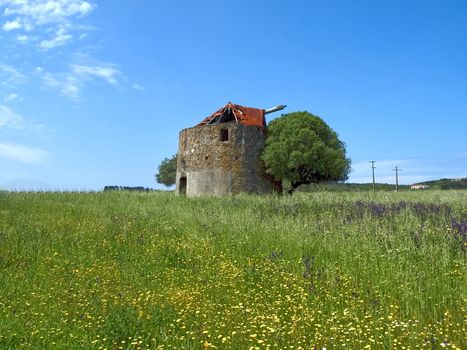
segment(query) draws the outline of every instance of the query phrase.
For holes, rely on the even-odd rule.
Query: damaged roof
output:
[[[214,124],[231,122],[240,123],[249,126],[257,126],[264,127],[266,126],[265,113],[265,109],[252,108],[234,104],[230,102],[226,104],[226,105],[207,117],[201,122],[196,126],[210,125]]]

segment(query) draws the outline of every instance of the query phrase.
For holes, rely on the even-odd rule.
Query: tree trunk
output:
[[[292,194],[296,189],[297,188],[302,184],[304,183],[298,181],[296,182],[292,182],[291,184],[291,188],[288,190],[288,194],[291,195],[292,195]]]
[[[281,195],[283,194],[283,189],[282,180],[276,180],[272,175],[268,174],[264,171],[263,172],[263,177],[267,179],[271,184],[274,189],[274,191]]]

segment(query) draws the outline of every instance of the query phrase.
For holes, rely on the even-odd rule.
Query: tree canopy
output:
[[[158,172],[155,176],[157,182],[163,184],[168,187],[174,185],[176,181],[177,160],[177,156],[176,154],[169,158],[164,158],[158,168]]]
[[[319,117],[305,111],[286,114],[269,122],[266,145],[262,155],[267,174],[273,176],[277,181],[290,181],[290,188],[288,192],[292,193],[296,188],[303,184],[317,183],[327,181],[345,181],[348,177],[351,161],[346,156],[345,144],[339,140],[338,135]]]

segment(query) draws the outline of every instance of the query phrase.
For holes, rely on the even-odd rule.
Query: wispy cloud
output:
[[[134,83],[132,86],[133,89],[137,91],[141,91],[141,92],[145,91],[145,90],[144,86],[141,85],[137,83]]]
[[[85,79],[94,78],[98,78],[102,79],[108,83],[112,85],[117,85],[119,77],[122,75],[120,71],[112,65],[100,66],[93,66],[75,65],[72,66],[74,76],[75,75],[81,77]]]
[[[20,29],[22,26],[19,20],[17,19],[16,19],[12,21],[8,21],[4,23],[3,27],[2,27],[4,31],[9,31],[17,29]]]
[[[81,84],[76,77],[69,73],[51,73],[45,72],[41,74],[42,82],[43,86],[56,89],[64,96],[74,99],[76,99],[80,96]]]
[[[24,163],[37,164],[45,164],[49,156],[48,152],[42,149],[38,148],[31,147],[24,145],[12,143],[0,143],[0,157],[13,160]]]
[[[38,124],[30,120],[25,118],[20,114],[16,112],[9,107],[5,105],[0,105],[0,131],[2,131],[5,136],[7,131],[10,134],[17,134],[29,137],[35,135],[39,135],[43,133],[46,129],[43,124]]]
[[[81,90],[85,84],[93,82],[97,79],[114,86],[117,86],[123,78],[123,75],[120,70],[111,64],[93,65],[77,65],[75,64],[70,66],[70,71],[66,73],[54,73],[46,72],[41,68],[36,68],[36,72],[41,76],[43,85],[46,87],[58,89],[62,95],[74,99],[76,99],[80,97]]]
[[[26,44],[31,39],[28,35],[24,35],[24,34],[22,35],[17,35],[16,38],[17,41],[22,44]]]
[[[0,87],[10,87],[20,85],[26,81],[26,76],[16,68],[10,65],[8,65],[0,63]]]
[[[4,105],[0,105],[0,132],[2,132],[2,136],[9,134],[20,134],[29,138],[30,135],[36,135],[42,131],[43,126],[34,124],[28,121],[21,115],[15,112],[9,107]],[[42,149],[28,146],[21,144],[9,142],[0,142],[0,158],[4,158],[24,163],[37,164],[45,164],[49,156],[48,152]]]
[[[73,53],[69,53],[71,60],[67,63],[67,57],[62,55],[67,50],[62,50],[56,54],[61,54],[60,59],[66,58],[59,64],[54,66],[54,72],[49,68],[50,58],[55,58],[54,49],[65,45],[76,40],[85,40],[89,31],[96,29],[84,22],[83,18],[91,13],[98,6],[91,0],[0,0],[0,30],[4,31],[4,37],[10,36],[16,45],[20,44],[28,46],[33,45],[46,59],[40,65],[47,68],[26,69],[28,62],[21,65],[27,74],[23,74],[13,66],[0,64],[0,86],[11,90],[7,92],[13,93],[17,86],[26,82],[59,91],[61,95],[76,101],[80,99],[84,88],[99,81],[115,87],[127,83],[126,78],[115,64],[100,62],[82,50],[78,50]],[[143,92],[144,87],[135,83],[131,88]],[[6,98],[3,102],[13,101],[13,98]]]
[[[22,21],[31,25],[42,25],[50,23],[62,23],[67,21],[70,17],[79,16],[83,16],[92,11],[95,6],[88,1],[76,0],[2,0],[0,4],[6,7],[4,11],[4,16],[19,16]]]
[[[11,93],[6,96],[5,95],[4,101],[5,103],[17,100],[21,101],[22,99],[18,94],[14,93]]]
[[[62,46],[73,38],[71,34],[70,34],[63,28],[59,28],[56,32],[54,37],[50,39],[44,40],[42,40],[39,44],[39,48],[43,50],[46,50],[54,48],[60,46]]]
[[[16,31],[31,32],[35,31],[41,33],[34,38],[40,42],[37,45],[40,50],[47,50],[64,45],[73,39],[72,31],[82,30],[86,27],[77,25],[73,22],[87,15],[97,6],[89,1],[77,0],[0,0],[0,9],[4,8],[3,17],[9,18],[3,23],[2,28],[5,32]],[[17,40],[25,44],[26,38],[31,39],[31,36],[23,35],[16,36]],[[48,33],[53,33],[51,37]]]
[[[16,113],[8,107],[3,105],[0,105],[0,128],[9,128],[16,129],[21,128],[24,124],[24,120],[22,116]]]

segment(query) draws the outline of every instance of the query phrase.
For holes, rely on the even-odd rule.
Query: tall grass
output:
[[[465,337],[466,315],[466,271],[467,191],[411,193],[299,193],[293,196],[246,196],[190,199],[167,193],[74,193],[0,194],[0,348],[95,349],[206,349],[210,348],[227,349],[405,349],[467,348]]]

